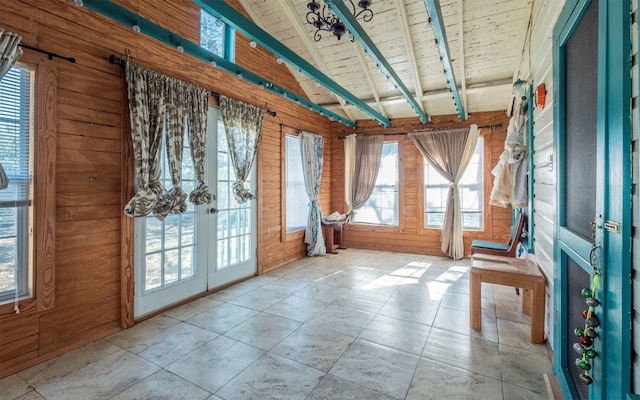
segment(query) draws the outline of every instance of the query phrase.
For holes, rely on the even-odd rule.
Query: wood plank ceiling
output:
[[[484,111],[507,110],[512,99],[512,83],[518,79],[528,79],[520,74],[520,62],[524,54],[526,60],[526,40],[531,13],[532,0],[373,0],[370,7],[374,14],[370,22],[358,21],[362,34],[367,35],[427,116],[458,114],[464,118],[470,113]],[[339,41],[329,32],[321,32],[322,40],[314,42],[315,28],[306,22],[308,0],[239,0],[255,23],[292,51],[303,58],[331,79],[389,119],[419,116],[394,83],[376,66],[376,62],[356,39],[352,43],[348,33]],[[293,66],[289,66],[293,75],[298,81],[310,100],[352,121],[371,119],[369,115],[335,95]],[[446,73],[447,57],[452,66],[462,111],[458,111],[449,84],[450,79]],[[449,53],[442,60],[436,39],[438,21],[446,34]],[[428,2],[434,3],[441,12],[429,14]],[[347,8],[352,9],[349,0],[345,0]],[[317,0],[322,6],[324,0]]]

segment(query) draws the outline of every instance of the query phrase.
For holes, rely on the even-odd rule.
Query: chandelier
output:
[[[316,31],[314,35],[314,41],[319,42],[322,37],[320,31],[324,31],[331,32],[339,41],[346,31],[346,27],[332,11],[325,4],[321,6],[316,0],[311,0],[307,5],[308,12],[306,16],[307,23],[315,27]],[[372,2],[371,0],[358,0],[358,10],[352,0],[349,0],[352,10],[352,14],[356,20],[361,17],[363,21],[368,22],[372,20],[373,16],[373,11],[369,8]],[[354,41],[352,36],[351,41]]]

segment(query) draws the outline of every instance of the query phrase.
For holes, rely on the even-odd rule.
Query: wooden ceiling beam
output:
[[[404,0],[398,0],[397,5],[398,10],[401,17],[402,27],[404,34],[406,49],[407,47],[408,61],[414,78],[415,88],[415,96],[418,97],[423,91],[422,85],[417,64],[413,42],[411,40],[412,36],[409,25],[406,7]],[[426,114],[426,110],[421,99],[417,99],[421,108]]]
[[[408,89],[368,35],[364,31],[343,1],[329,0],[325,0],[325,2],[364,49],[365,53],[372,57],[378,67],[396,87],[414,110],[424,124],[430,121]]]

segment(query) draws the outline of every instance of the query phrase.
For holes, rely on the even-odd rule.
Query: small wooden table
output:
[[[470,324],[473,329],[481,331],[481,290],[482,282],[490,283],[524,289],[522,302],[523,312],[531,314],[531,335],[530,342],[535,343],[544,343],[544,326],[546,291],[546,279],[534,262],[529,260],[505,257],[472,255],[472,266],[470,274]]]
[[[337,249],[347,249],[343,246],[342,235],[342,231],[344,222],[328,223],[322,222],[323,230],[323,236],[325,243],[327,253],[333,254],[337,254]]]

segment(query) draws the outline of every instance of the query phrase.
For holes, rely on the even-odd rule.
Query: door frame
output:
[[[600,288],[597,295],[601,302],[599,335],[596,344],[606,343],[606,348],[600,347],[591,372],[594,377],[594,383],[590,389],[590,399],[604,399],[623,398],[630,392],[631,362],[630,348],[631,344],[630,314],[631,310],[631,233],[632,229],[631,208],[631,85],[630,0],[605,1],[599,0],[598,41],[598,71],[597,126],[598,146],[606,156],[597,159],[597,168],[605,173],[602,180],[603,189],[598,192],[597,202],[602,205],[603,216],[597,222],[596,243],[600,246],[597,253],[600,260],[601,273]],[[562,266],[566,258],[561,252],[568,251],[576,241],[560,229],[560,221],[565,220],[560,193],[564,191],[562,178],[566,167],[560,154],[564,154],[564,134],[565,112],[563,103],[557,100],[564,93],[562,48],[572,33],[591,0],[567,0],[554,28],[553,45],[554,84],[556,88],[554,95],[554,152],[557,158],[556,181],[558,187],[556,201],[554,268],[554,369],[566,398],[573,398],[573,387],[565,373],[567,361],[564,348],[567,336],[573,334],[560,322],[566,320],[567,306],[563,300],[562,293],[567,277]],[[622,233],[613,233],[602,229],[603,222],[608,220],[621,222]]]

